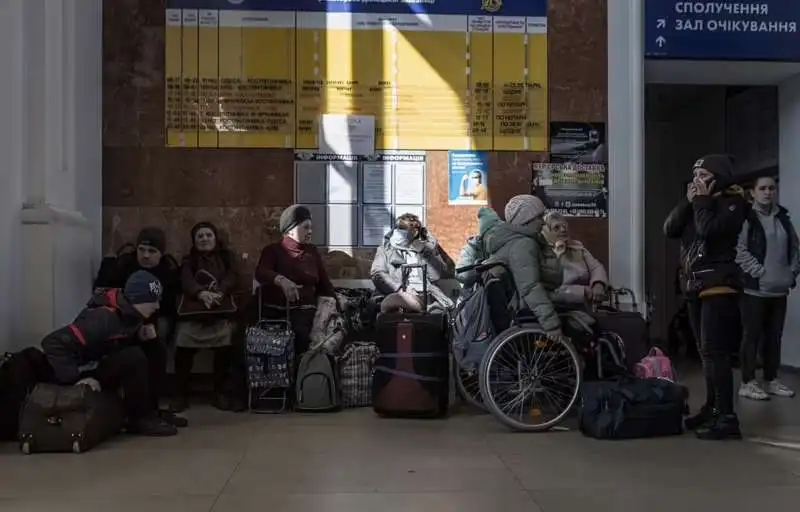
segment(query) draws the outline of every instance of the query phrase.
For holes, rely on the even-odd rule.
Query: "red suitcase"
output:
[[[443,314],[399,312],[381,314],[377,319],[376,338],[380,353],[374,369],[372,396],[372,404],[375,412],[382,417],[436,418],[447,415],[449,396],[449,343],[446,326],[446,318]],[[427,278],[424,265],[407,265],[406,269],[423,268],[423,283]],[[426,287],[423,293],[427,299]]]

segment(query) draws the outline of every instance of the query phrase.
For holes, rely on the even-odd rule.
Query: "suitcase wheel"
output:
[[[80,442],[81,441],[75,440],[72,444],[72,452],[76,454],[78,454],[82,453],[82,448]]]
[[[26,441],[22,443],[20,448],[23,454],[28,455],[32,454],[31,453],[31,447],[29,442]]]

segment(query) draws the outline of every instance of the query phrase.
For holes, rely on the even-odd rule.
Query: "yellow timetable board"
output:
[[[548,150],[548,74],[546,0],[435,0],[431,2],[358,2],[298,0],[290,5],[286,0],[175,0],[167,2],[165,46],[166,145],[180,147],[231,147],[317,149],[320,118],[327,114],[374,115],[378,150]]]

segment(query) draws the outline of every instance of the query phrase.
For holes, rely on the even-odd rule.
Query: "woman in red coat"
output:
[[[290,309],[290,321],[295,334],[295,350],[298,355],[309,349],[310,337],[318,297],[323,296],[334,297],[334,290],[317,249],[310,242],[313,227],[310,211],[305,207],[298,205],[292,205],[281,214],[280,221],[281,240],[266,246],[262,251],[256,270],[255,277],[261,287],[264,308],[263,315],[268,318],[285,318],[287,305]]]

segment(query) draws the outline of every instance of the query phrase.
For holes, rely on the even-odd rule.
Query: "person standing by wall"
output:
[[[666,236],[682,240],[681,255],[685,289],[691,300],[692,324],[700,342],[707,391],[706,402],[698,414],[685,420],[687,428],[694,430],[698,438],[707,440],[740,439],[741,435],[738,419],[734,411],[731,339],[738,339],[739,321],[739,297],[743,288],[739,268],[736,262],[738,237],[748,213],[749,205],[745,199],[743,189],[733,183],[733,159],[726,155],[708,155],[696,161],[693,167],[693,180],[687,187],[686,200],[676,206],[665,221],[664,230]]]
[[[791,221],[787,210],[775,202],[777,188],[775,178],[763,177],[757,180],[752,191],[753,207],[739,237],[736,260],[742,269],[745,291],[741,301],[741,311],[743,331],[741,351],[742,383],[738,396],[754,400],[768,400],[770,396],[793,397],[795,392],[777,380],[777,373],[780,365],[781,341],[787,306],[787,296],[795,285],[800,268],[800,251],[797,234]],[[762,353],[764,387],[756,380],[756,362],[759,345]]]

